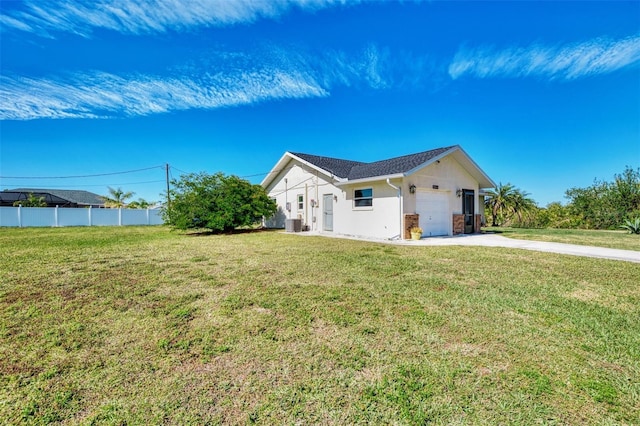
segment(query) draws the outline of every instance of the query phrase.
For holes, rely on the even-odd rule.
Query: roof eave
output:
[[[358,184],[378,181],[382,180],[391,179],[404,178],[406,174],[400,173],[396,173],[398,174],[393,174],[380,176],[376,176],[364,178],[349,180],[343,180],[336,183],[336,186],[343,186],[353,184]]]
[[[293,154],[289,153],[292,158],[300,162],[308,167],[317,171],[325,175],[331,179],[335,181],[341,182],[347,180],[344,178],[338,177],[331,172],[316,165],[297,156]]]
[[[288,157],[290,157],[290,153],[286,151],[271,170],[265,177],[260,184],[263,188],[267,188],[270,183],[274,180],[284,166],[288,161]]]

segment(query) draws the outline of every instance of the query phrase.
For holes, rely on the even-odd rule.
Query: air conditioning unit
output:
[[[286,219],[285,224],[285,231],[288,232],[301,232],[302,230],[302,220],[300,219]]]

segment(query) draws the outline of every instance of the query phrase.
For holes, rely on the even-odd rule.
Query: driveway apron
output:
[[[472,235],[465,235],[450,237],[438,237],[424,238],[418,241],[398,241],[399,244],[433,246],[450,245],[499,247],[512,248],[588,257],[618,260],[640,263],[640,251],[636,251],[589,246],[528,240],[519,240],[493,234],[476,234]]]

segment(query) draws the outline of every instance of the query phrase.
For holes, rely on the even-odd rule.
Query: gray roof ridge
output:
[[[370,165],[387,162],[397,161],[410,158],[413,158],[417,156],[438,151],[444,152],[450,150],[458,145],[451,145],[453,146],[443,147],[437,148],[410,154],[403,155],[387,159],[375,161],[376,162],[364,163]]]
[[[288,152],[291,154],[318,167],[331,173],[332,174],[341,178],[346,178],[353,167],[366,163],[355,161],[311,154]]]
[[[352,168],[347,179],[351,180],[360,179],[404,173],[408,172],[420,166],[457,146],[456,145],[438,148],[411,154],[404,155],[361,165]]]
[[[339,158],[313,154],[302,153],[296,152],[290,152],[292,151],[288,152],[293,155],[301,157],[301,158],[306,157],[312,157],[321,158],[338,161],[348,162],[351,163],[366,164],[368,163],[358,161]]]

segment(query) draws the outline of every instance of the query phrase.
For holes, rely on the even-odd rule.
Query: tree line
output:
[[[621,174],[615,174],[612,181],[595,180],[593,184],[585,188],[572,187],[565,192],[568,203],[553,202],[543,208],[538,206],[528,193],[510,183],[504,184],[500,183],[495,189],[488,191],[485,200],[485,214],[492,226],[507,226],[533,228],[572,228],[595,229],[618,229],[626,224],[640,218],[640,168],[636,169],[627,166]]]
[[[488,225],[537,228],[619,229],[633,223],[640,223],[640,168],[636,169],[627,166],[621,174],[615,174],[613,181],[600,181],[596,179],[591,186],[584,188],[572,187],[565,192],[568,203],[553,202],[540,208],[527,192],[510,183],[499,183],[496,188],[487,191],[485,198],[485,217],[489,218]],[[174,227],[180,229],[202,228],[222,232],[227,232],[236,228],[253,225],[274,214],[277,208],[275,202],[269,198],[262,187],[235,176],[227,176],[221,173],[213,174],[200,173],[183,175],[178,181],[174,179],[165,204],[162,208],[165,221]],[[108,187],[110,195],[101,197],[107,207],[147,208],[151,204],[142,199],[127,203],[134,193]],[[27,200],[18,201],[24,206],[46,206],[44,199],[30,194]]]

